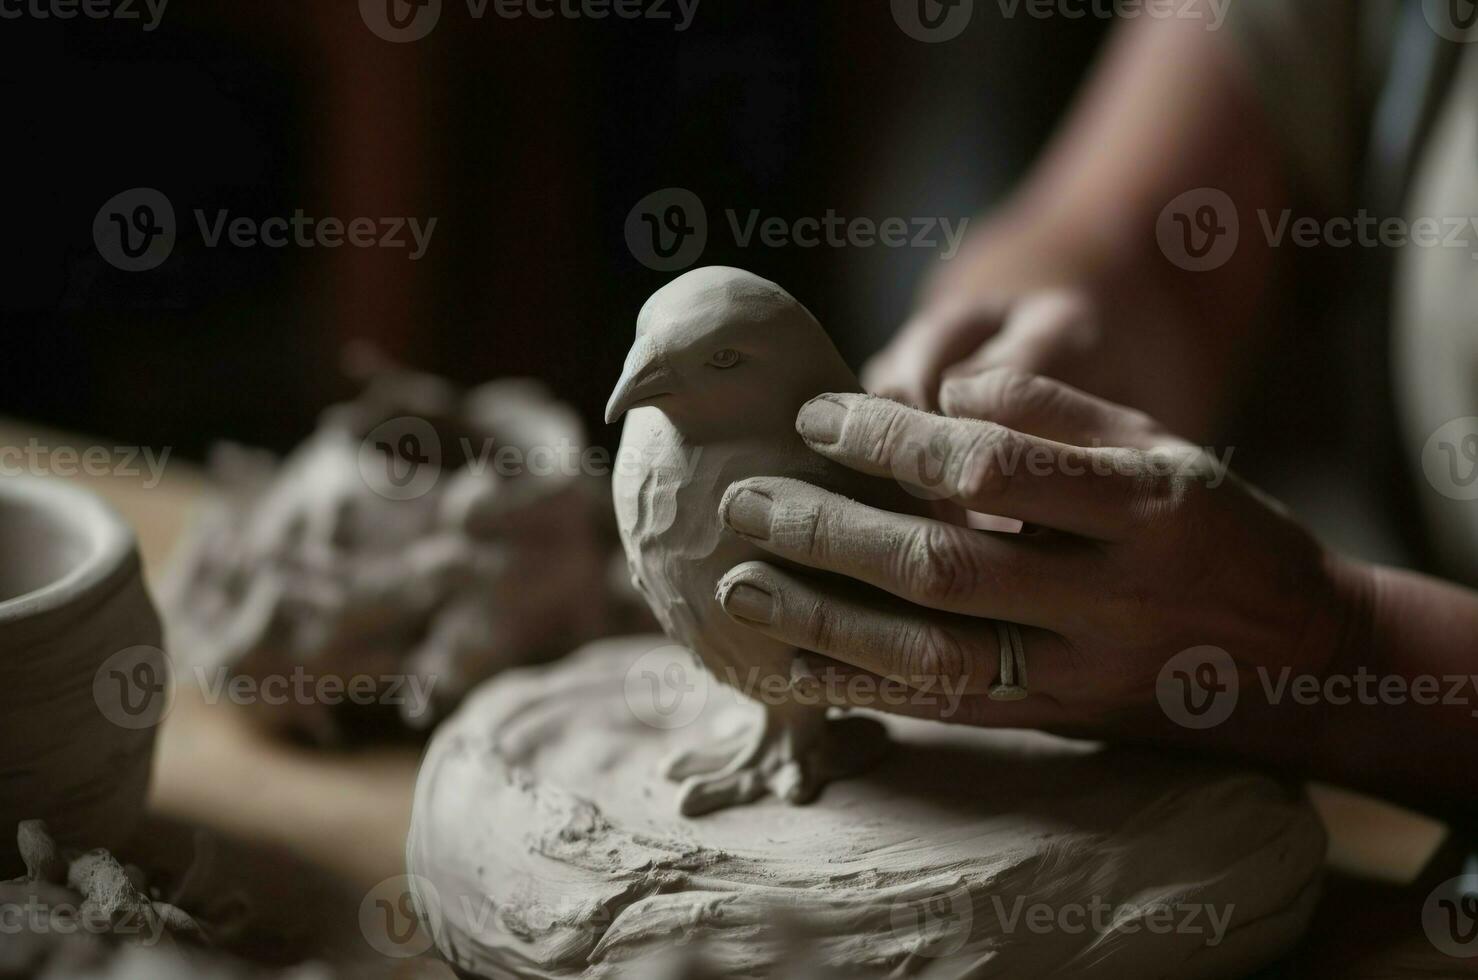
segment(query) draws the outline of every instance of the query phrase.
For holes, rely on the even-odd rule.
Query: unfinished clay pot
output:
[[[0,839],[13,840],[19,820],[44,819],[62,844],[115,847],[128,839],[143,808],[156,729],[168,695],[160,622],[144,584],[134,536],[122,519],[94,495],[59,480],[25,476],[0,478],[0,686],[7,698],[0,752]],[[8,847],[0,849],[0,880],[20,872],[20,856]]]

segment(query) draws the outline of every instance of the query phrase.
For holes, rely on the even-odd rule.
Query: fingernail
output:
[[[721,587],[719,601],[726,612],[735,617],[761,624],[770,624],[774,617],[774,601],[772,596],[760,587],[746,583],[737,583],[725,588]]]
[[[817,396],[803,405],[797,417],[796,426],[799,433],[808,443],[833,444],[839,440],[847,410],[845,405],[827,396]]]
[[[730,528],[741,534],[766,541],[770,535],[772,499],[768,496],[750,489],[741,489],[729,496],[724,509],[723,518]]]

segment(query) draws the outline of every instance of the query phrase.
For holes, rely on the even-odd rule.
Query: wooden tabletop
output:
[[[279,963],[314,957],[349,968],[355,976],[450,977],[451,972],[428,957],[401,959],[381,956],[361,929],[359,911],[378,885],[401,874],[419,752],[411,748],[379,748],[337,754],[287,745],[258,731],[229,705],[209,704],[189,685],[183,685],[160,731],[150,803],[152,821],[142,847],[156,859],[178,867],[189,861],[198,832],[204,829],[219,849],[212,873],[220,888],[240,891],[251,907],[254,924],[237,951]],[[1421,932],[1420,904],[1432,886],[1458,872],[1462,855],[1440,823],[1370,798],[1315,785],[1310,793],[1331,835],[1327,894],[1309,937],[1286,972],[1300,976],[1389,976],[1394,971],[1451,967],[1459,962],[1439,955]],[[114,505],[136,530],[150,581],[156,583],[188,523],[209,493],[207,480],[190,464],[170,457],[156,486],[147,473],[61,476],[82,482]],[[0,419],[0,446],[36,442],[48,446],[112,445]]]

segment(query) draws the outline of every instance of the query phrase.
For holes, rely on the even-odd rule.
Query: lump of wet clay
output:
[[[163,607],[177,654],[210,683],[247,678],[267,697],[247,697],[257,721],[310,742],[328,745],[399,730],[428,728],[474,684],[502,669],[551,658],[606,630],[624,614],[621,596],[610,587],[615,534],[602,524],[602,483],[581,468],[585,433],[575,412],[533,381],[498,380],[463,393],[444,379],[413,372],[361,352],[362,395],[325,411],[315,432],[280,464],[265,454],[230,448],[217,453],[214,469],[224,496],[198,523],[165,584]],[[325,679],[334,681],[336,695],[317,696]]]
[[[658,774],[658,760],[748,721],[754,706],[718,683],[692,684],[678,713],[659,720],[640,699],[666,638],[648,635],[598,642],[553,666],[514,671],[481,686],[433,736],[418,778],[407,858],[440,951],[460,971],[476,977],[587,978],[645,976],[652,957],[670,961],[674,949],[695,949],[716,976],[771,976],[795,965],[798,936],[814,974],[1000,978],[1243,977],[1289,950],[1306,925],[1317,898],[1325,844],[1322,825],[1299,789],[1255,773],[1029,732],[990,730],[887,717],[894,750],[875,770],[835,784],[809,807],[790,807],[773,798],[690,821],[674,812],[675,788]]]

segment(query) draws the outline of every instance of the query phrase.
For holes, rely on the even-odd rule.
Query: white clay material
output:
[[[691,821],[672,813],[673,788],[654,772],[662,756],[708,744],[714,732],[756,708],[715,684],[694,723],[668,731],[638,722],[626,698],[628,673],[662,638],[650,636],[600,642],[552,667],[515,671],[480,688],[438,731],[429,748],[417,787],[407,861],[441,952],[463,973],[483,977],[594,978],[655,976],[647,959],[697,951],[714,965],[708,976],[921,976],[943,978],[1241,978],[1285,952],[1303,931],[1316,899],[1325,841],[1322,826],[1300,792],[1263,776],[1027,732],[995,731],[888,717],[895,751],[872,772],[835,784],[811,807],[794,808],[772,799]]]
[[[260,680],[305,676],[374,680],[374,704],[328,704],[322,699],[257,699],[252,716],[270,727],[319,743],[338,743],[394,725],[394,715],[377,705],[393,703],[408,726],[427,729],[476,683],[506,667],[537,662],[568,650],[608,628],[610,544],[600,534],[597,481],[573,465],[585,443],[576,413],[535,382],[514,379],[491,382],[465,393],[437,377],[377,362],[361,396],[326,410],[316,431],[279,465],[266,454],[217,453],[217,474],[228,497],[197,522],[166,584],[164,605],[176,651],[209,679],[217,666]],[[378,451],[405,442],[432,462],[414,467]],[[399,473],[405,485],[381,482]]]
[[[797,649],[731,621],[714,596],[717,583],[733,566],[752,559],[777,560],[723,527],[717,511],[729,484],[751,476],[793,477],[891,511],[921,513],[923,502],[904,493],[898,483],[866,476],[832,463],[807,448],[794,429],[797,410],[817,393],[861,391],[857,381],[815,318],[781,287],[741,270],[713,266],[684,274],[653,295],[638,315],[636,338],[606,412],[608,423],[628,413],[613,488],[618,523],[634,580],[669,637],[692,650],[720,681],[790,678]],[[702,746],[668,763],[667,772],[685,783],[678,803],[684,814],[695,815],[751,801],[768,792],[797,803],[811,801],[827,780],[863,769],[881,754],[880,733],[872,723],[853,723],[843,732],[829,730],[825,710],[786,703],[771,706],[752,730],[722,746]]]

